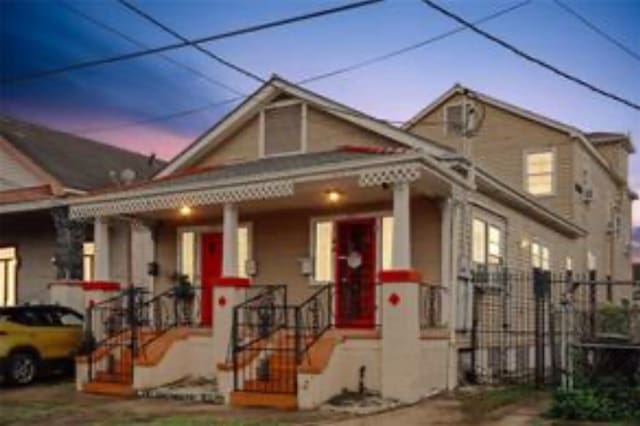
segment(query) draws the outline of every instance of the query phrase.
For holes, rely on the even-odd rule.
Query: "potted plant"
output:
[[[180,325],[187,325],[191,323],[192,315],[193,301],[195,297],[195,290],[187,275],[178,273],[176,272],[173,276],[174,282],[173,291],[176,323]]]

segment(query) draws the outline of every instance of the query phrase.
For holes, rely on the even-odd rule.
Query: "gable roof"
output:
[[[624,148],[631,154],[635,152],[635,149],[628,135],[622,133],[612,132],[588,132],[590,133],[585,133],[585,135],[591,143],[597,146],[599,144],[617,143],[619,142],[623,143]]]
[[[5,140],[16,150],[39,168],[41,172],[52,177],[58,184],[66,188],[82,191],[114,185],[109,172],[114,171],[119,174],[122,170],[129,168],[134,171],[138,179],[149,178],[164,162],[156,161],[151,166],[147,156],[103,143],[47,128],[42,126],[5,116],[0,116],[0,136]]]
[[[337,102],[294,84],[275,75],[259,88],[255,92],[176,156],[163,170],[158,173],[157,177],[163,177],[173,173],[204,155],[216,146],[227,135],[236,130],[247,121],[265,105],[283,93],[298,98],[323,111],[363,128],[393,140],[406,147],[437,155],[442,155],[449,152],[450,148],[428,139],[409,133],[360,111]]]
[[[557,130],[577,139],[583,146],[610,175],[617,183],[623,183],[617,173],[613,171],[605,159],[596,149],[586,133],[575,127],[498,99],[456,83],[455,85],[441,95],[434,101],[421,110],[403,125],[402,128],[409,131],[417,122],[440,106],[454,95],[467,93],[472,98],[477,99],[485,103],[519,116]]]

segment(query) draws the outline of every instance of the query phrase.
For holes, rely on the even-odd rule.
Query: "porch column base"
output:
[[[382,343],[381,384],[383,397],[396,399],[404,403],[412,403],[418,401],[423,395],[424,384],[421,377],[422,357],[420,341],[419,310],[419,295],[420,275],[417,271],[409,269],[405,270],[397,270],[380,271],[379,276],[382,287]]]
[[[233,308],[244,300],[245,289],[249,286],[250,282],[247,278],[226,276],[219,279],[218,283],[213,289],[213,331],[214,361],[212,365],[216,366],[220,363],[224,363],[230,353],[231,336],[233,320]]]

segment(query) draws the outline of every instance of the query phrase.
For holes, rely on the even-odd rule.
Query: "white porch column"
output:
[[[411,267],[411,260],[410,205],[410,185],[406,182],[397,182],[393,188],[393,208],[394,226],[393,237],[392,260],[393,269],[407,269]]]
[[[238,211],[237,205],[228,203],[224,205],[223,216],[223,256],[222,275],[226,277],[235,277],[238,271],[237,246]]]
[[[244,300],[245,289],[249,284],[249,279],[238,277],[237,235],[238,223],[238,207],[233,204],[225,204],[223,214],[223,255],[222,276],[213,290],[213,333],[214,355],[214,366],[226,362],[230,347],[233,318],[233,308]],[[230,383],[226,380],[221,380],[220,386],[222,393],[228,396]]]
[[[136,286],[140,286],[146,288],[153,295],[154,277],[149,275],[148,266],[150,263],[155,261],[155,243],[153,231],[149,225],[142,223],[133,223],[131,230],[131,267],[132,283]]]
[[[382,369],[381,373],[382,383],[382,393],[384,397],[396,399],[408,403],[414,402],[424,396],[425,378],[421,373],[424,371],[421,354],[419,315],[419,301],[420,295],[419,286],[420,278],[418,273],[411,269],[410,196],[410,188],[408,183],[403,181],[394,184],[393,195],[393,213],[394,217],[392,270],[380,272],[380,279],[382,286]]]
[[[96,218],[94,222],[94,234],[95,256],[95,280],[100,281],[109,281],[111,277],[110,270],[110,249],[109,226],[108,220],[105,218]]]

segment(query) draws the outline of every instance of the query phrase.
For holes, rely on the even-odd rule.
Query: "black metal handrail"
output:
[[[141,330],[146,332],[144,337],[140,343],[140,349],[143,349],[172,329],[179,327],[189,327],[202,326],[201,306],[203,294],[201,288],[196,286],[183,286],[181,287],[174,287],[155,296],[136,307],[136,317]]]
[[[332,325],[332,285],[324,285],[297,307],[297,311],[295,315],[296,319],[295,324],[296,357],[299,363],[309,349]]]

